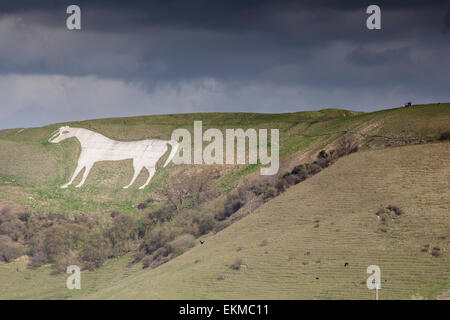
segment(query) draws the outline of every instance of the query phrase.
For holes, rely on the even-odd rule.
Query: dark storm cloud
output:
[[[148,25],[215,28],[223,28],[227,29],[260,27],[264,25],[266,19],[279,12],[319,11],[364,11],[373,1],[349,0],[345,1],[325,0],[305,0],[301,1],[291,0],[159,0],[79,0],[75,1],[61,0],[45,0],[41,1],[30,0],[2,1],[0,5],[0,13],[9,14],[45,11],[49,14],[64,11],[69,4],[77,4],[87,11],[93,13],[91,17],[87,14],[86,19],[91,19],[91,27],[122,29],[128,25],[136,26]],[[387,0],[381,0],[375,2],[385,10],[406,11],[404,10],[439,9],[448,4],[447,0],[424,1],[412,0],[399,0],[395,1]],[[47,16],[40,22],[45,23],[54,23],[61,19],[53,19]],[[120,23],[114,19],[101,19],[105,17],[122,17]]]
[[[369,67],[377,66],[385,64],[406,64],[410,65],[411,63],[410,50],[407,48],[389,49],[383,50],[379,52],[359,47],[351,51],[351,52],[346,58],[347,61],[354,64],[362,66]]]
[[[444,19],[444,30],[446,31],[450,31],[450,9],[448,9]]]
[[[66,110],[52,109],[54,116],[48,122],[65,120],[64,116],[81,118],[137,114],[159,113],[161,108],[167,112],[228,110],[233,111],[288,111],[326,107],[344,107],[362,110],[370,110],[399,104],[412,99],[419,102],[450,99],[446,88],[450,50],[448,34],[450,27],[450,13],[447,1],[376,1],[382,10],[382,31],[369,31],[365,26],[367,15],[365,11],[371,1],[323,1],[215,0],[105,1],[95,0],[42,0],[0,1],[0,93],[9,95],[6,99],[11,107],[9,118],[0,116],[0,127],[26,125],[32,114],[44,110],[46,105],[67,105]],[[65,29],[66,9],[71,3],[82,7],[82,31],[69,31]],[[79,113],[75,105],[64,100],[71,96],[69,89],[84,97],[76,98],[88,107]],[[36,93],[53,90],[55,99],[42,98]],[[113,88],[117,94],[112,102],[108,96],[109,88]],[[116,102],[132,101],[124,111]]]

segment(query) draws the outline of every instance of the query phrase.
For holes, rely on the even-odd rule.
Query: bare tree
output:
[[[186,169],[179,171],[170,178],[170,180],[161,191],[166,198],[169,205],[179,213],[187,206],[193,207],[197,207],[212,194],[212,184],[218,178],[218,173],[215,169],[207,168],[206,169],[200,170],[190,171]]]
[[[340,157],[359,151],[360,147],[359,139],[354,135],[352,134],[345,134],[337,141],[336,146],[336,150],[338,157]]]

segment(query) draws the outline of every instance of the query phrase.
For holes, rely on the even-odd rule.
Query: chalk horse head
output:
[[[85,169],[81,181],[76,187],[83,186],[88,176],[91,169],[96,162],[103,161],[115,161],[133,159],[134,174],[129,184],[123,188],[131,187],[144,167],[148,170],[149,175],[147,181],[138,189],[144,189],[149,183],[156,171],[156,165],[158,161],[168,150],[168,145],[171,145],[171,151],[164,165],[165,168],[175,155],[179,147],[179,142],[172,140],[149,139],[137,141],[117,141],[90,130],[82,128],[75,128],[67,126],[62,126],[52,134],[48,141],[51,143],[58,143],[67,139],[74,137],[78,139],[81,145],[81,152],[79,156],[77,166],[69,182],[60,187],[65,188],[69,187],[84,168]]]
[[[71,133],[71,128],[68,126],[62,126],[64,127],[60,127],[49,139],[48,142],[53,143],[58,143],[69,138],[74,137],[74,135],[72,131]]]

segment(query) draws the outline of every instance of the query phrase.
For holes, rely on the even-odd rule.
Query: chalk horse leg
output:
[[[83,175],[82,179],[78,185],[75,187],[77,188],[81,187],[85,182],[94,163],[89,163],[91,164],[86,164],[86,168]]]
[[[125,189],[129,188],[135,181],[140,173],[143,167],[143,166],[139,164],[135,161],[133,161],[134,173],[133,177],[131,181],[128,185],[123,187]]]
[[[138,189],[143,189],[147,186],[154,175],[156,171],[156,168],[152,167],[146,167],[149,173],[149,174],[148,178],[144,185],[143,185]]]
[[[85,166],[84,164],[78,164],[77,167],[74,172],[71,178],[68,183],[64,184],[65,185],[60,186],[60,188],[64,189],[71,185],[75,179]]]

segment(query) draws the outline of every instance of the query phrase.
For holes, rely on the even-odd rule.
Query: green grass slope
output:
[[[387,110],[371,113],[362,113],[333,109],[318,111],[278,114],[228,113],[212,113],[146,116],[125,118],[103,119],[56,124],[38,128],[0,130],[0,199],[11,201],[31,207],[36,211],[67,213],[82,211],[92,213],[108,213],[114,210],[139,213],[134,206],[148,197],[149,192],[160,187],[176,167],[172,164],[167,168],[159,168],[150,185],[143,191],[136,188],[146,180],[147,172],[143,171],[134,186],[127,190],[121,188],[130,181],[132,174],[131,161],[103,162],[96,164],[91,172],[85,185],[79,189],[73,187],[63,190],[58,187],[68,181],[75,168],[80,148],[79,143],[73,138],[58,144],[51,144],[47,142],[52,132],[62,125],[87,128],[98,132],[116,140],[136,140],[148,138],[156,138],[169,139],[172,131],[177,128],[186,128],[192,132],[194,120],[203,120],[204,130],[211,127],[222,129],[229,128],[280,128],[280,142],[281,172],[299,163],[306,154],[312,154],[325,147],[341,135],[343,131],[348,130],[364,134],[387,134],[397,137],[417,137],[436,136],[445,129],[449,129],[450,117],[450,104],[416,106]],[[226,190],[232,183],[248,174],[256,172],[258,166],[242,166],[234,168],[226,168],[221,185]],[[384,146],[386,142],[367,137],[368,146],[373,147]],[[74,184],[81,179],[81,174]]]
[[[450,150],[450,143],[437,143],[423,146],[411,146],[357,153],[339,160],[336,164],[267,203],[250,215],[206,240],[205,244],[198,246],[179,257],[153,270],[143,270],[96,293],[86,295],[81,298],[120,299],[365,299],[373,299],[374,294],[366,288],[366,268],[373,264],[380,266],[383,284],[380,293],[380,299],[409,299],[413,297],[435,298],[449,285],[450,269]],[[390,204],[396,205],[404,210],[405,214],[388,220],[386,225],[376,218],[376,211]],[[422,249],[426,244],[440,248],[442,255],[434,258]],[[239,258],[248,266],[234,271],[230,266]]]
[[[450,269],[448,253],[450,236],[449,143],[438,143],[383,149],[393,146],[435,138],[442,132],[450,130],[450,103],[384,110],[372,113],[360,113],[334,109],[286,114],[217,113],[156,116],[92,120],[25,129],[0,130],[0,201],[12,202],[31,207],[33,211],[66,213],[85,212],[102,217],[114,210],[139,214],[136,204],[146,199],[168,179],[178,168],[172,164],[166,168],[159,168],[149,187],[138,191],[137,186],[146,179],[146,173],[141,174],[134,187],[126,190],[122,189],[131,177],[132,166],[129,161],[103,162],[96,165],[83,188],[58,189],[60,185],[66,182],[74,170],[80,147],[74,139],[56,145],[46,142],[51,133],[62,125],[84,127],[118,140],[137,140],[147,138],[169,139],[172,129],[181,128],[192,130],[194,120],[202,120],[204,128],[280,128],[281,173],[327,147],[347,130],[363,137],[364,151],[341,159],[337,163],[264,205],[253,213],[220,232],[207,238],[204,245],[199,245],[181,256],[153,270],[142,270],[140,264],[130,264],[132,257],[127,256],[109,261],[97,271],[83,272],[81,290],[68,291],[65,286],[66,275],[55,273],[50,267],[30,268],[23,258],[8,264],[0,264],[0,299],[38,298],[43,299],[139,298],[164,299],[240,298],[299,299],[374,298],[365,285],[367,266],[374,263],[381,267],[384,282],[380,298],[448,297]],[[249,174],[257,174],[255,166],[225,167],[221,185],[225,190],[234,182]],[[377,210],[391,204],[401,207],[406,213],[384,225],[375,216]],[[436,258],[421,250],[427,245],[440,247],[441,256]],[[246,266],[237,271],[229,267],[240,257]]]
[[[147,174],[146,170],[141,174],[134,186],[127,190],[121,188],[130,181],[132,174],[131,161],[103,162],[96,164],[83,188],[78,189],[73,187],[63,190],[58,187],[68,181],[76,166],[80,146],[76,139],[70,139],[59,144],[51,144],[46,141],[56,129],[63,125],[87,128],[103,134],[113,139],[127,141],[151,138],[170,139],[171,132],[178,128],[187,128],[193,135],[193,122],[202,119],[204,130],[211,127],[222,129],[229,128],[280,128],[282,155],[300,151],[324,137],[312,138],[296,137],[293,133],[303,130],[314,132],[316,131],[305,129],[315,123],[332,122],[342,117],[352,117],[361,113],[349,111],[329,109],[329,110],[283,114],[215,113],[154,116],[92,120],[57,124],[43,127],[0,131],[0,198],[27,205],[38,211],[52,211],[66,213],[76,211],[108,213],[113,210],[124,212],[137,211],[132,205],[146,200],[149,192],[159,187],[168,177],[173,165],[167,169],[159,168],[149,187],[142,191],[136,188],[145,181]],[[81,174],[74,184],[81,179]],[[233,180],[227,179],[228,184]],[[240,174],[233,174],[238,178]],[[166,156],[160,161],[165,161]]]

